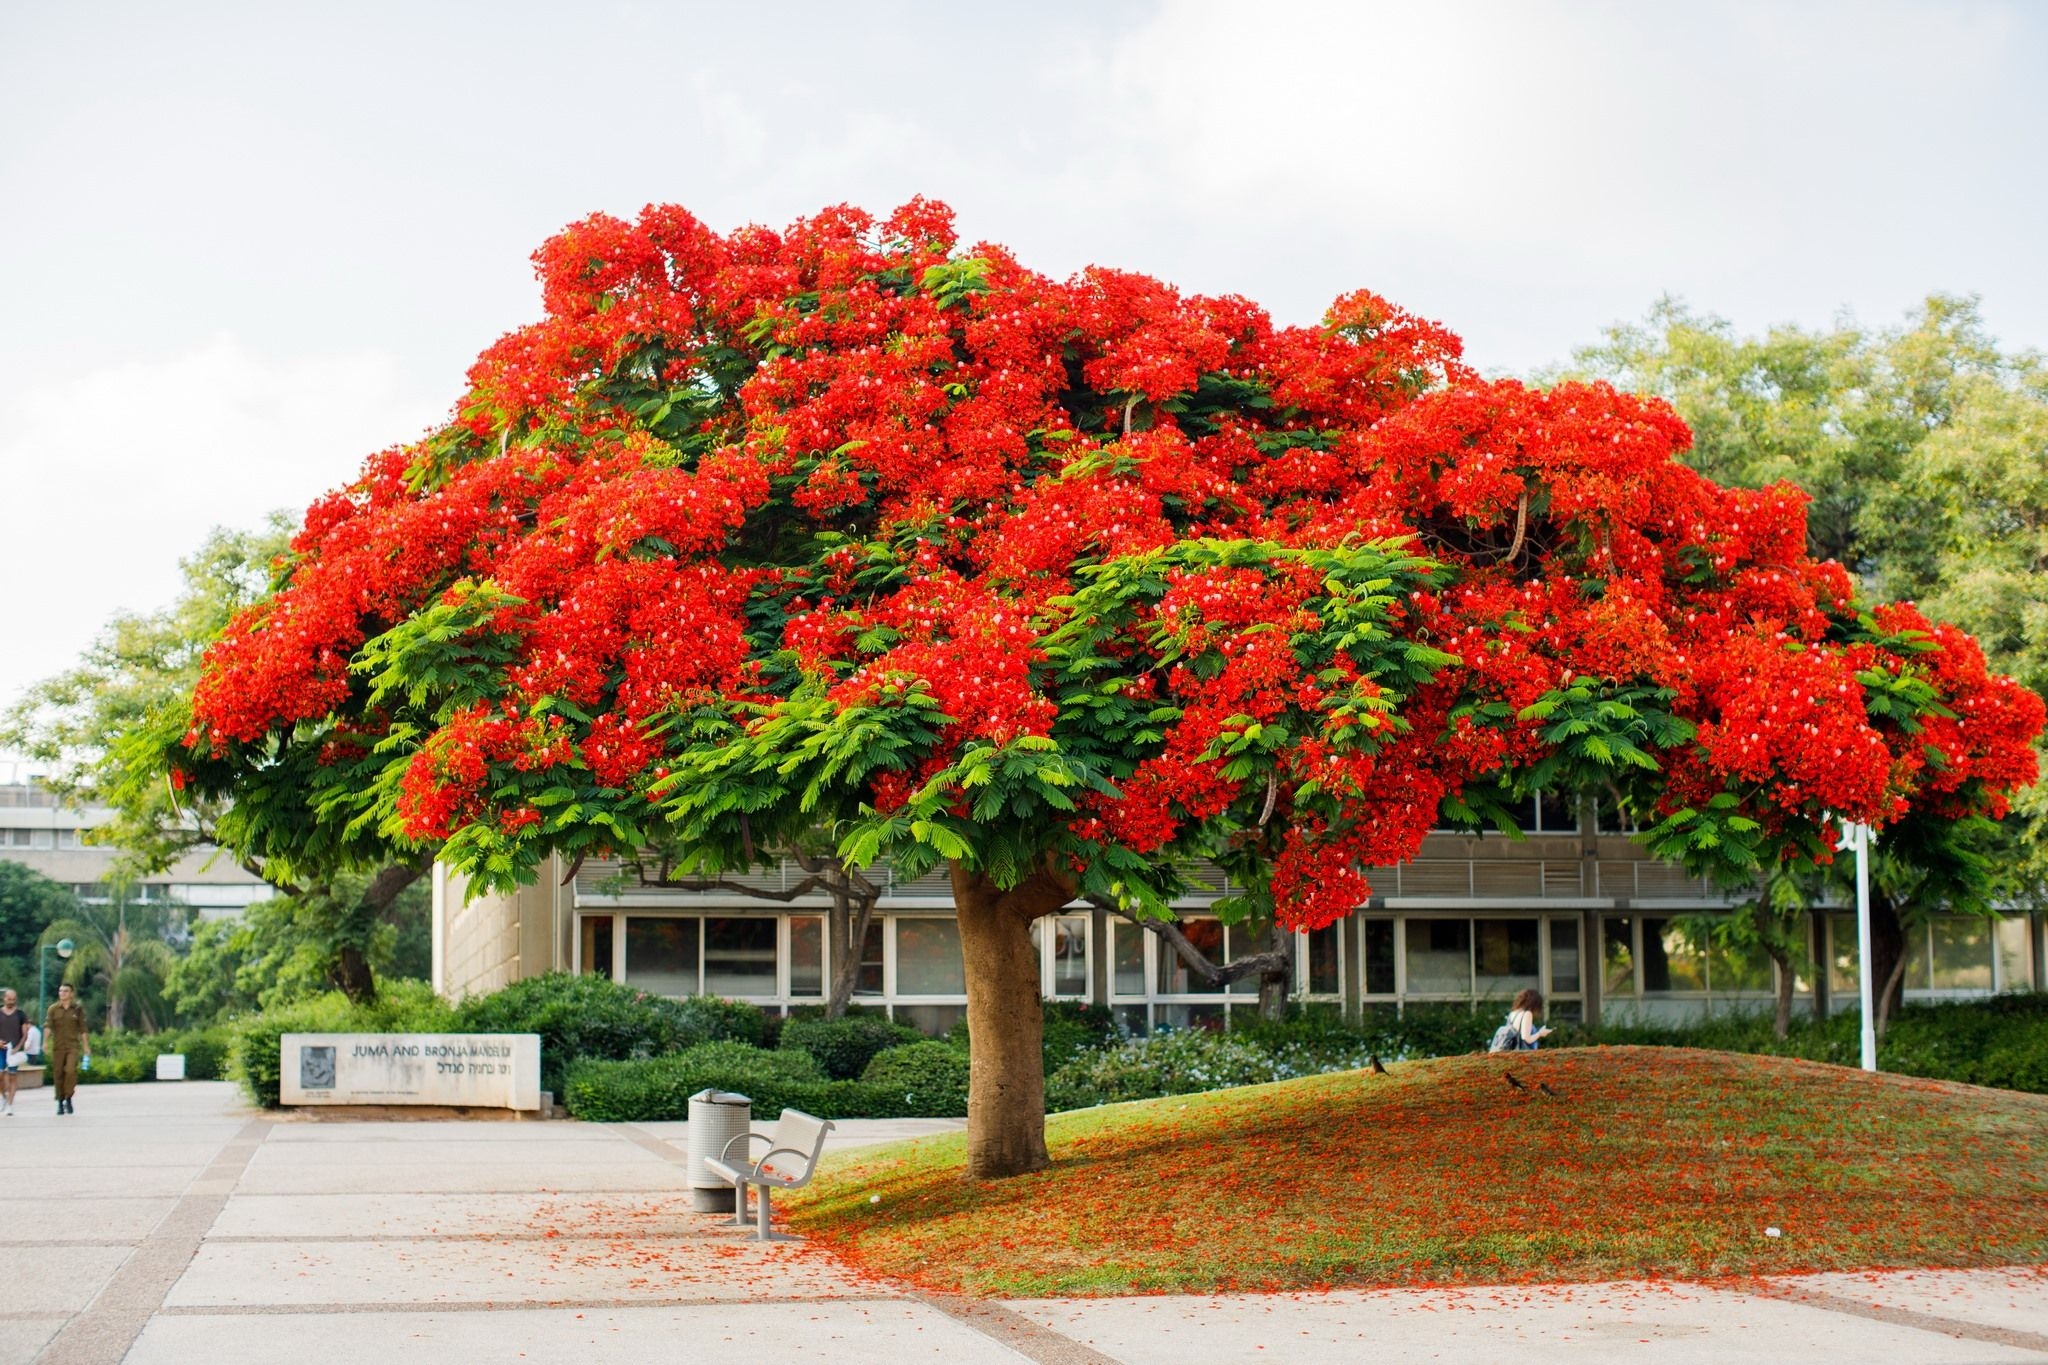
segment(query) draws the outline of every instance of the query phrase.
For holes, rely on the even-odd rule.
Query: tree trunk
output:
[[[1890,898],[1880,893],[1873,887],[1870,906],[1872,947],[1870,968],[1875,999],[1874,1020],[1880,1038],[1889,1016],[1902,1004],[1904,970],[1906,962],[1906,935],[1898,910]]]
[[[373,1003],[378,993],[375,978],[365,952],[370,936],[399,896],[431,868],[430,859],[412,863],[389,864],[373,875],[345,918],[329,972],[337,987],[355,1004]]]
[[[857,986],[865,938],[874,910],[876,897],[859,895],[851,890],[842,891],[835,886],[833,893],[834,908],[831,932],[837,950],[826,1005],[826,1016],[835,1020],[845,1014]]]
[[[1766,952],[1775,966],[1775,1004],[1774,1035],[1781,1040],[1788,1038],[1794,1000],[1794,975],[1789,953],[1767,946]]]
[[[1272,966],[1261,972],[1259,980],[1259,1014],[1262,1019],[1274,1022],[1284,1021],[1287,1015],[1292,983],[1291,936],[1276,923],[1269,930],[1269,953],[1279,959],[1279,965]]]
[[[354,1003],[359,1005],[373,1003],[376,998],[376,984],[372,970],[360,947],[353,943],[344,943],[338,948],[332,972],[336,986]]]
[[[970,1045],[967,1179],[996,1179],[1039,1170],[1050,1164],[1044,1134],[1043,1012],[1039,953],[1029,931],[1033,920],[1061,909],[1073,896],[1073,885],[1043,869],[1008,891],[956,862],[951,867],[965,974]]]
[[[1874,1037],[1881,1044],[1894,1010],[1894,1000],[1903,1001],[1903,980],[1907,963],[1907,956],[1903,951],[1898,954],[1889,974],[1875,987],[1876,1007],[1874,1013]]]

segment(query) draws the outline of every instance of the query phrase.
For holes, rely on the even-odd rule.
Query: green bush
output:
[[[1045,1001],[1043,1008],[1042,1052],[1044,1072],[1049,1076],[1080,1054],[1120,1042],[1124,1038],[1107,1006],[1070,1001]],[[963,1051],[970,1047],[970,1029],[964,1018],[948,1032],[948,1040]]]
[[[792,1017],[780,1029],[778,1048],[784,1051],[800,1051],[813,1057],[828,1078],[846,1081],[860,1076],[875,1056],[888,1048],[925,1040],[919,1030],[892,1022],[880,1015],[848,1015],[835,1021],[819,1017]]]
[[[234,1024],[230,1070],[254,1102],[269,1109],[279,1106],[282,1035],[300,1032],[446,1032],[455,1030],[454,1010],[436,996],[426,982],[406,980],[387,984],[374,1003],[357,1008],[341,992],[332,992],[303,1003],[253,1016]]]
[[[570,1065],[564,1093],[565,1106],[580,1120],[606,1122],[644,1122],[688,1119],[688,1097],[707,1088],[748,1095],[756,1119],[774,1119],[784,1108],[795,1108],[822,1118],[908,1117],[959,1112],[898,1084],[825,1078],[813,1058],[801,1049],[764,1050],[729,1041],[700,1045],[673,1056],[634,1061],[583,1060]],[[944,1044],[923,1042],[911,1046],[945,1048]],[[964,1079],[960,1091],[964,1108]]]
[[[769,1029],[769,1017],[759,1006],[715,996],[701,995],[686,998],[676,1003],[686,1030],[693,1042],[738,1041],[759,1048],[769,1045],[765,1042]]]
[[[641,1059],[673,1053],[699,1042],[760,1034],[760,1011],[755,1007],[712,998],[678,1001],[649,994],[600,976],[554,972],[516,982],[492,994],[465,999],[455,1010],[455,1029],[465,1032],[535,1033],[541,1038],[541,1088],[562,1094],[568,1065],[579,1059]]]
[[[901,1112],[906,1116],[953,1117],[966,1115],[970,1068],[967,1053],[945,1041],[920,1041],[886,1049],[872,1058],[860,1080],[878,1092],[901,1097]]]
[[[181,1053],[186,1056],[186,1079],[211,1081],[223,1077],[231,1036],[225,1025],[179,1030],[168,1030],[153,1034],[99,1031],[92,1034],[92,1066],[80,1074],[81,1083],[125,1083],[155,1080],[157,1058],[160,1054]]]
[[[1065,1109],[1270,1082],[1335,1070],[1349,1070],[1365,1064],[1368,1048],[1354,1038],[1351,1051],[1341,1053],[1327,1043],[1312,1046],[1298,1041],[1274,1043],[1229,1033],[1203,1030],[1171,1030],[1081,1054],[1054,1073],[1047,1083],[1047,1102],[1050,1109]]]

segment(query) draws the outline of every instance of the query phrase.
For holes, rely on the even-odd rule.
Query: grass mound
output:
[[[1354,1072],[1079,1111],[1050,1120],[1051,1170],[979,1186],[961,1180],[965,1140],[955,1135],[856,1151],[835,1160],[791,1210],[791,1224],[866,1269],[948,1292],[1012,1297],[1737,1275],[1902,1266],[1959,1266],[2048,1262],[2048,1099],[1783,1059],[1681,1049],[1613,1047],[1397,1064],[1385,1077]]]

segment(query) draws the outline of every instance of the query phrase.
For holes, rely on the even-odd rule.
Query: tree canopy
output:
[[[1849,565],[1866,596],[1904,598],[1974,634],[1993,669],[2048,695],[2048,362],[2036,353],[2004,353],[1987,334],[1973,299],[1933,294],[1893,328],[1871,328],[1848,321],[1818,332],[1783,325],[1754,338],[1669,298],[1577,354],[1567,377],[1604,379],[1669,400],[1695,433],[1684,460],[1724,483],[1756,487],[1789,480],[1809,493],[1809,551]],[[1895,825],[1877,845],[1877,973],[1894,984],[1880,1004],[1895,1003],[1905,963],[1900,925],[1939,910],[1989,911],[1996,902],[2040,904],[2048,884],[2048,810],[2037,787],[2021,796],[2017,813],[1994,829],[1983,820],[1921,819]],[[1819,893],[1812,869],[1791,868],[1775,882],[1779,912],[1759,903],[1764,938],[1795,944],[1804,934],[1796,912]]]
[[[489,888],[530,880],[541,861],[667,844],[698,869],[742,865],[803,829],[830,828],[849,861],[950,867],[960,907],[976,1062],[970,1166],[996,1175],[1044,1161],[1023,1129],[1037,1122],[1036,972],[1024,925],[1080,894],[1162,915],[1196,859],[1214,860],[1285,925],[1325,925],[1364,903],[1371,869],[1410,858],[1440,819],[1483,820],[1533,788],[1610,791],[1645,818],[1653,846],[1726,876],[1751,876],[1785,856],[1826,857],[1833,821],[1996,813],[2033,774],[2040,699],[1988,669],[1970,637],[1903,604],[1863,609],[1842,566],[1809,556],[1805,497],[1794,488],[1725,489],[1682,462],[1690,434],[1666,402],[1577,381],[1543,390],[1471,372],[1452,333],[1364,291],[1341,296],[1318,327],[1282,327],[1244,298],[1191,296],[1142,276],[1098,267],[1055,281],[991,244],[962,249],[943,206],[916,200],[884,219],[840,207],[788,227],[718,234],[674,206],[576,223],[536,253],[547,314],[485,350],[447,427],[371,457],[359,481],[314,504],[270,595],[238,616],[208,653],[185,730],[162,754],[181,791],[230,802],[217,836],[275,868],[319,868],[433,853]]]

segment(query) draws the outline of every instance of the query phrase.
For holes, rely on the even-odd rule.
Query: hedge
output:
[[[230,1070],[254,1102],[267,1109],[279,1104],[282,1035],[299,1032],[448,1032],[454,1029],[454,1010],[435,995],[427,982],[409,980],[389,983],[370,1006],[356,1006],[338,991],[307,1002],[245,1019],[234,1026]]]
[[[894,1093],[859,1081],[826,1079],[808,1054],[798,1049],[763,1050],[731,1042],[704,1044],[673,1056],[635,1061],[582,1060],[570,1064],[563,1094],[566,1107],[578,1119],[600,1122],[635,1122],[687,1120],[689,1096],[707,1088],[747,1094],[757,1117],[772,1118],[785,1108],[796,1108],[822,1118],[883,1117],[907,1116]]]
[[[779,1034],[778,1049],[804,1052],[813,1057],[829,1079],[842,1080],[860,1077],[874,1057],[889,1048],[925,1040],[923,1034],[913,1027],[892,1022],[881,1015],[850,1014],[836,1020],[816,1016],[791,1018],[785,1022]]]
[[[454,1029],[464,1032],[534,1033],[541,1037],[541,1089],[563,1093],[568,1063],[578,1059],[640,1059],[671,1054],[698,1043],[731,1039],[758,1045],[766,1024],[758,1007],[715,997],[693,997],[679,1001],[646,993],[601,976],[553,972],[514,983],[490,995],[465,999],[454,1011]]]
[[[214,1080],[224,1078],[233,1035],[227,1026],[216,1026],[164,1031],[153,1034],[93,1032],[92,1067],[80,1073],[81,1083],[119,1083],[155,1081],[157,1056],[176,1052],[185,1056],[185,1078],[192,1080]]]
[[[922,1041],[889,1048],[876,1055],[862,1074],[861,1082],[893,1097],[900,1096],[902,1114],[936,1117],[955,1117],[967,1114],[970,1068],[968,1054],[950,1043],[941,1041]]]

